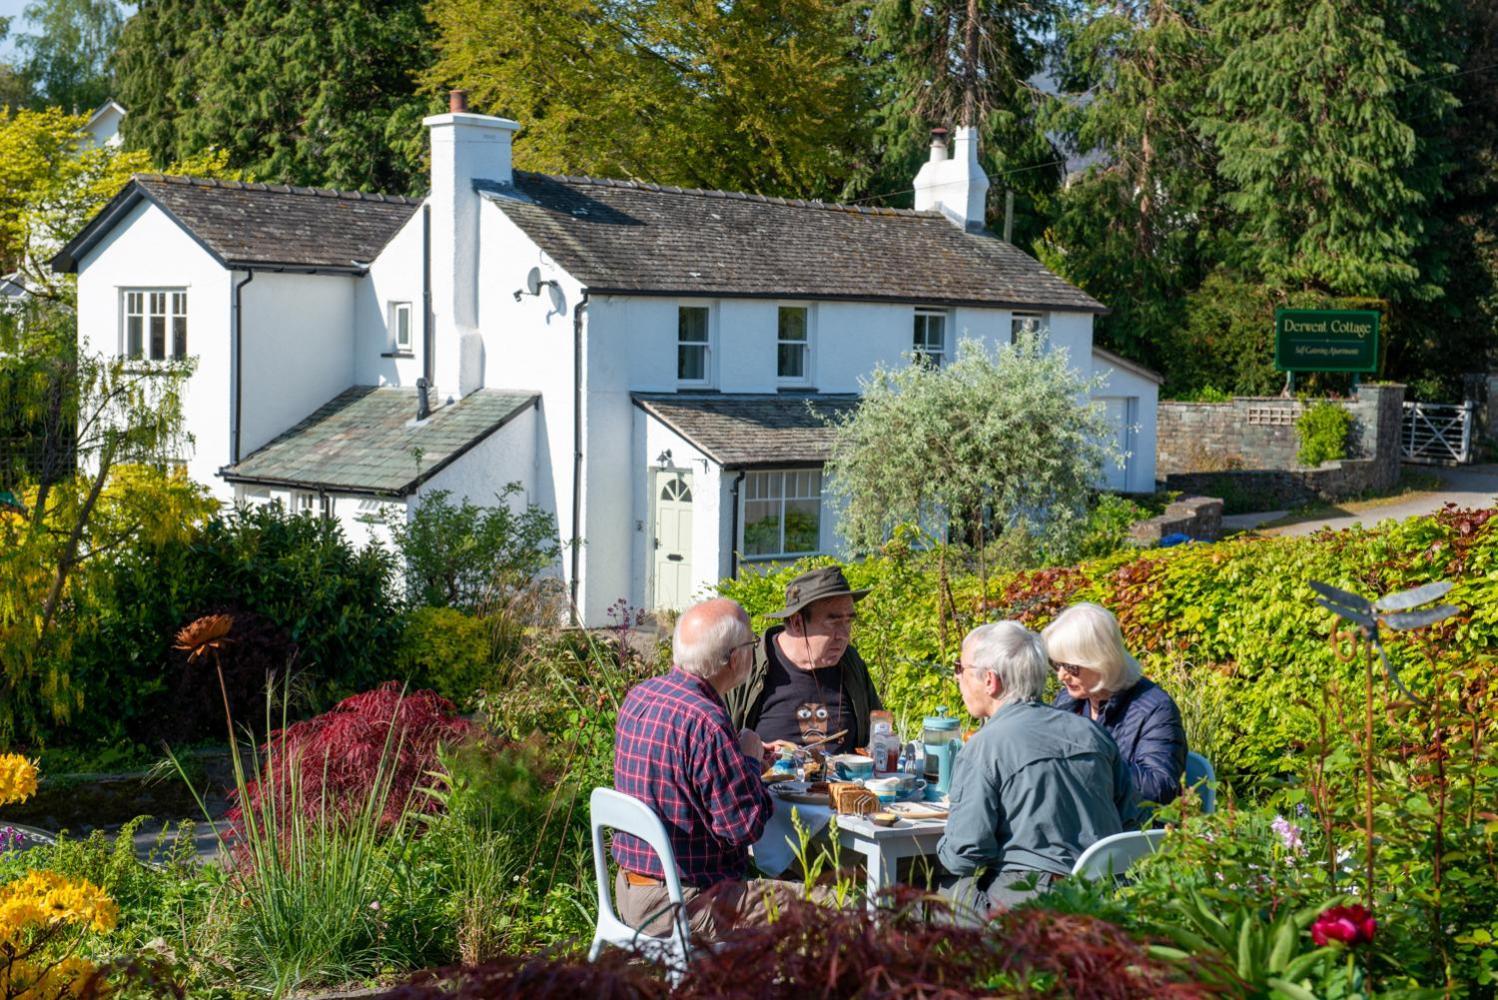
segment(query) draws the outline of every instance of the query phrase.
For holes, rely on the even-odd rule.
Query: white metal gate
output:
[[[1470,462],[1472,458],[1472,428],[1475,408],[1473,403],[1467,402],[1460,405],[1451,405],[1405,402],[1402,429],[1402,457],[1404,461],[1425,464],[1457,464]]]

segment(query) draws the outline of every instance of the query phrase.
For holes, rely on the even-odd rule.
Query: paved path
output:
[[[1306,519],[1262,529],[1263,533],[1286,536],[1305,535],[1324,528],[1341,529],[1355,525],[1372,526],[1384,520],[1402,520],[1410,517],[1430,514],[1440,509],[1448,502],[1467,507],[1485,507],[1493,505],[1498,492],[1498,465],[1488,464],[1448,469],[1433,468],[1442,481],[1440,490],[1409,494],[1395,499],[1352,502],[1336,506],[1330,513],[1323,510]],[[1286,510],[1223,517],[1224,528],[1230,531],[1254,529],[1264,524],[1290,516]]]

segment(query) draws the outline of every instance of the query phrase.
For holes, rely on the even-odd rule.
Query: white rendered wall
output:
[[[218,499],[228,501],[233,493],[216,472],[230,461],[232,409],[231,277],[195,240],[155,206],[144,201],[110,231],[79,264],[77,288],[80,350],[119,358],[124,349],[123,288],[182,288],[188,292],[188,348],[197,365],[182,394],[184,428],[194,439],[186,456],[189,476],[210,488]]]
[[[354,291],[357,278],[351,276],[258,272],[242,292],[243,424],[240,455],[242,459],[306,417],[353,384],[353,357]]]
[[[510,482],[520,482],[523,491],[510,498],[509,507],[519,514],[530,502],[535,480],[536,446],[538,416],[536,407],[530,406],[417,488],[419,498],[437,491],[447,491],[454,505],[466,499],[479,506],[495,506],[497,496]]]
[[[573,535],[571,512],[573,469],[573,312],[583,296],[581,286],[537,247],[495,204],[481,205],[479,237],[484,250],[479,274],[478,307],[483,384],[487,388],[540,393],[540,407],[526,418],[533,429],[532,471],[526,478],[529,501],[555,516],[564,578],[570,582],[571,556],[567,546]],[[597,613],[587,624],[603,624],[608,600],[598,604],[589,591],[591,552],[587,540],[585,496],[581,535],[579,604],[597,607]],[[517,302],[514,292],[525,287],[525,276],[531,267],[540,267],[542,279],[556,281],[559,287],[544,287],[538,296],[522,295]],[[585,327],[592,327],[596,298],[587,304]],[[626,453],[616,458],[627,464],[630,458]]]
[[[422,209],[417,207],[408,221],[371,264],[367,274],[355,284],[354,385],[413,386],[422,374],[423,324]],[[412,357],[384,357],[394,351],[394,332],[390,327],[390,302],[410,302],[412,310]]]
[[[1133,456],[1127,479],[1126,488],[1129,492],[1151,492],[1155,489],[1156,425],[1159,384],[1126,369],[1112,366],[1104,358],[1094,358],[1095,373],[1106,379],[1104,386],[1093,393],[1094,400],[1110,397],[1135,398],[1136,406]]]

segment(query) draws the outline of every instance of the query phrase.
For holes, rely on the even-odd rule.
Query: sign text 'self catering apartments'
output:
[[[1380,313],[1376,311],[1354,310],[1311,310],[1279,309],[1275,315],[1276,343],[1276,368],[1285,371],[1302,371],[1373,373],[1377,370]]]

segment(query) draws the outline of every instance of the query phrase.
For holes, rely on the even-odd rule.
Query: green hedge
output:
[[[1038,629],[1071,602],[1095,600],[1117,613],[1132,651],[1182,706],[1196,745],[1212,757],[1220,773],[1259,778],[1291,770],[1295,753],[1313,729],[1323,686],[1332,681],[1355,682],[1358,666],[1337,661],[1329,642],[1333,616],[1316,605],[1307,581],[1319,580],[1372,596],[1443,578],[1457,583],[1449,599],[1464,612],[1441,632],[1436,655],[1464,661],[1484,655],[1498,640],[1498,530],[1488,521],[1491,511],[1452,512],[1383,526],[1300,538],[1260,538],[1116,555],[1074,567],[1027,571],[990,578],[986,590],[972,572],[957,573],[950,584],[961,622],[941,636],[934,557],[894,543],[879,555],[846,567],[853,586],[874,588],[860,606],[854,641],[872,668],[880,691],[899,718],[916,719],[940,704],[961,705],[949,671],[963,633],[978,622],[1013,616]],[[721,592],[744,603],[760,629],[775,623],[763,616],[780,606],[786,580],[810,566],[831,561],[822,558],[720,584]],[[1429,688],[1423,636],[1399,635],[1389,642],[1390,655],[1416,693]]]

